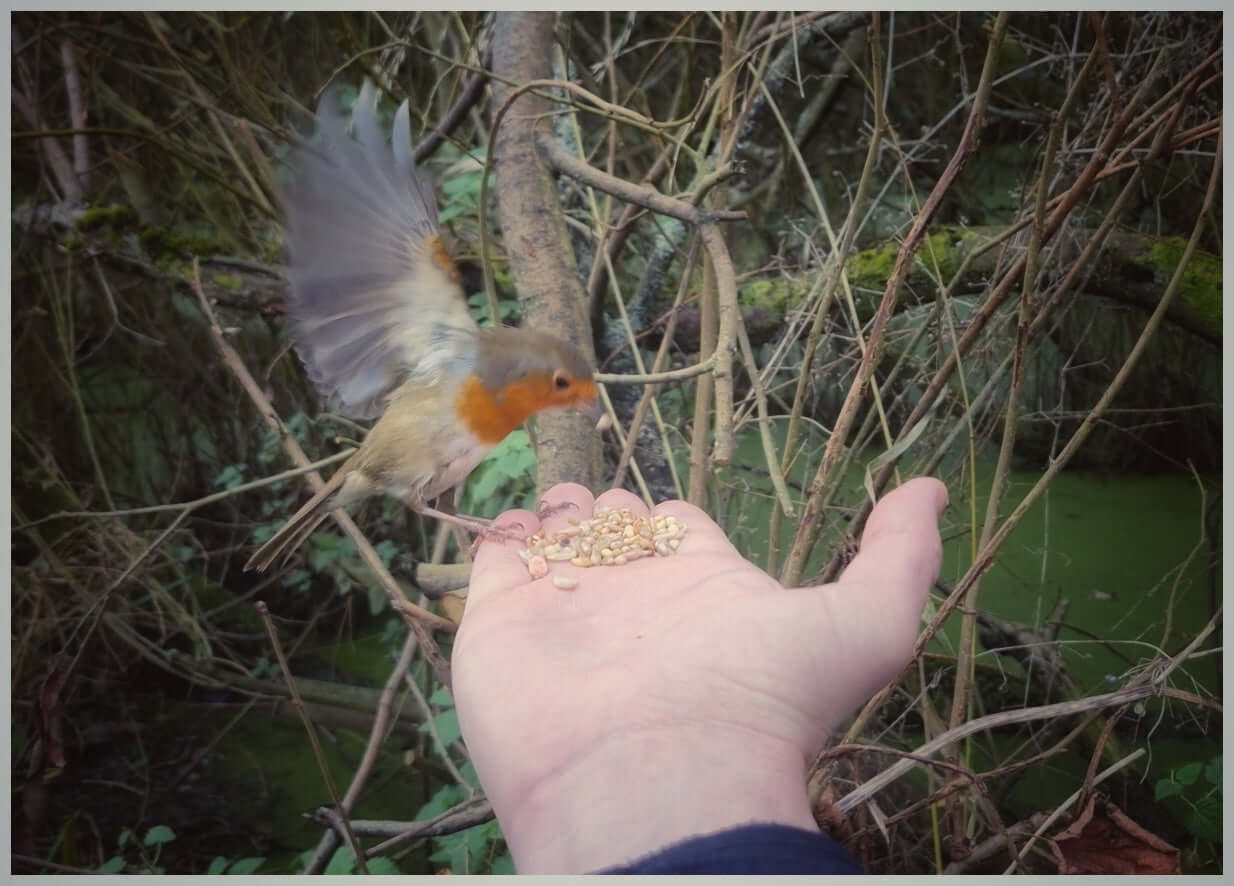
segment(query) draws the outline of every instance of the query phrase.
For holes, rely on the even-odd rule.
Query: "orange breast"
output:
[[[547,380],[532,376],[508,384],[499,392],[487,390],[474,374],[462,383],[456,403],[458,415],[470,432],[483,443],[494,445],[499,442],[535,412],[552,404],[546,400],[548,385]]]

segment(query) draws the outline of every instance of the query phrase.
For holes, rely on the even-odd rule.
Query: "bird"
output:
[[[411,146],[409,101],[404,101],[396,112],[388,148],[379,126],[377,89],[366,79],[350,111],[354,138],[348,135],[338,89],[327,89],[317,106],[317,143],[299,143],[291,153],[292,178],[285,190],[289,336],[311,382],[332,408],[355,419],[377,419],[361,444],[315,495],[246,561],[245,570],[266,571],[276,560],[288,558],[332,511],[378,494],[393,495],[421,514],[463,526],[479,535],[491,531],[488,521],[438,510],[429,503],[464,480],[494,446],[531,416],[546,409],[571,408],[596,416],[598,429],[605,423],[591,364],[578,346],[536,329],[477,325],[469,312],[458,269],[442,241],[431,181],[416,167]]]

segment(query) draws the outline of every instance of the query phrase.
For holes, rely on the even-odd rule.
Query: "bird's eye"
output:
[[[570,379],[565,373],[559,370],[553,374],[553,383],[556,389],[563,390],[570,386]]]

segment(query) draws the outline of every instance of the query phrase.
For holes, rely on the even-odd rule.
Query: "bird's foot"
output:
[[[484,540],[515,541],[523,542],[526,537],[526,529],[520,523],[513,527],[502,527],[494,525],[493,520],[451,513],[426,506],[418,507],[420,513],[461,527],[472,533],[475,537],[470,547],[470,556],[474,557],[479,546]]]
[[[554,515],[568,508],[578,509],[578,505],[574,502],[570,501],[564,501],[553,504],[541,499],[536,506],[536,514],[538,519],[542,522]]]

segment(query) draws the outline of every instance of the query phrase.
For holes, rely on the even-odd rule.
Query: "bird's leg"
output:
[[[456,514],[436,509],[425,504],[416,506],[416,510],[422,514],[465,528],[475,534],[480,538],[495,538],[504,541],[523,541],[525,536],[510,529],[494,526],[491,520]]]

